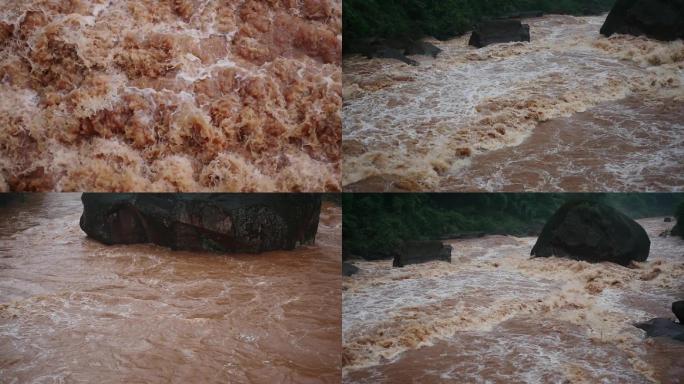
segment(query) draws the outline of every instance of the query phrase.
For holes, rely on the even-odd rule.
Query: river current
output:
[[[391,261],[354,261],[360,272],[343,280],[343,378],[346,383],[394,383],[410,377],[414,383],[678,383],[684,373],[684,344],[664,338],[646,339],[643,331],[631,324],[657,317],[675,318],[670,309],[672,302],[684,299],[684,239],[658,236],[673,226],[661,218],[639,220],[652,241],[649,259],[631,269],[610,263],[593,264],[561,258],[529,258],[530,250],[536,241],[535,237],[490,236],[448,241],[453,247],[451,263],[437,262],[393,268]]]
[[[3,383],[71,382],[132,383],[202,382],[207,383],[296,382],[337,383],[340,379],[340,274],[341,212],[340,207],[324,204],[315,245],[255,255],[229,255],[171,250],[153,245],[128,245],[106,246],[86,237],[78,225],[82,208],[78,194],[36,194],[0,208],[0,376]]]
[[[444,50],[436,59],[412,55],[421,65],[413,67],[391,59],[367,59],[357,55],[344,58],[343,153],[343,183],[348,191],[434,190],[443,191],[634,191],[672,191],[684,188],[684,124],[684,41],[661,42],[643,37],[617,35],[607,38],[598,33],[606,16],[581,17],[549,15],[522,21],[531,25],[531,42],[498,44],[479,49],[468,46],[468,35],[442,42],[430,41]]]

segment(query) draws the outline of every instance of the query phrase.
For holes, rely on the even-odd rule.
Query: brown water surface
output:
[[[349,383],[643,383],[680,383],[684,365],[684,343],[664,338],[645,338],[644,332],[631,324],[657,317],[675,318],[670,310],[671,302],[684,298],[684,239],[658,236],[673,225],[660,218],[640,219],[651,240],[651,251],[647,261],[629,269],[609,262],[595,264],[560,258],[529,258],[529,252],[537,238],[532,237],[488,236],[481,238],[448,241],[454,247],[451,263],[437,262],[393,268],[390,261],[354,261],[360,272],[343,280],[343,381]]]
[[[426,190],[431,191],[620,191],[647,190],[670,191],[684,188],[684,144],[682,140],[684,100],[684,44],[682,40],[663,42],[642,37],[617,35],[607,38],[598,33],[606,16],[577,17],[558,15],[547,15],[523,21],[530,25],[531,42],[496,44],[480,49],[468,46],[468,35],[445,41],[431,41],[444,50],[437,58],[411,57],[420,61],[420,66],[409,66],[393,59],[369,59],[356,55],[344,58],[343,105],[343,184],[346,191]]]
[[[136,383],[141,382],[203,382],[207,383],[298,382],[335,383],[340,381],[340,277],[341,209],[331,205],[324,205],[315,246],[255,255],[234,255],[173,251],[153,245],[106,246],[87,238],[78,226],[81,206],[78,194],[42,194],[27,196],[0,209],[0,381],[9,383],[64,382]]]

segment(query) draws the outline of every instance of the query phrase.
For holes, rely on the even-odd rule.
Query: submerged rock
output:
[[[600,262],[607,261],[626,266],[633,261],[645,261],[649,255],[650,241],[645,230],[635,221],[611,207],[597,202],[585,201],[573,201],[565,204],[548,220],[531,252],[531,256],[542,257],[558,256],[591,262]]]
[[[618,0],[613,7],[600,31],[605,37],[616,33],[640,36],[643,35],[660,40],[669,41],[684,37],[684,0]]]
[[[528,24],[522,24],[520,20],[512,20],[504,19],[502,20],[495,20],[485,21],[477,24],[473,31],[469,41],[469,45],[481,48],[491,44],[522,41],[526,42],[530,42],[530,30]]]
[[[670,217],[665,217],[664,220],[664,222],[672,222],[672,218]]]
[[[300,244],[313,243],[317,231],[321,202],[320,196],[312,194],[104,194],[83,193],[82,198],[84,210],[80,220],[80,227],[88,236],[108,245],[115,244],[153,243],[175,249],[254,253],[282,249],[289,250]]]
[[[638,323],[634,324],[634,326],[643,330],[646,332],[647,337],[667,337],[684,342],[684,301],[677,301],[672,304],[672,311],[677,317],[680,323],[673,322],[672,320],[664,318],[655,318],[646,322]]]
[[[368,57],[396,59],[410,65],[414,66],[418,66],[419,64],[418,62],[407,57],[406,57],[404,53],[397,49],[389,47],[383,47],[379,49],[372,52]]]
[[[429,240],[427,241],[411,241],[405,242],[394,257],[393,266],[396,267],[402,267],[406,265],[422,263],[437,260],[451,262],[451,257],[452,245],[444,244],[441,241]]]
[[[352,264],[345,262],[343,262],[342,267],[342,272],[344,276],[351,276],[358,272],[359,268]]]

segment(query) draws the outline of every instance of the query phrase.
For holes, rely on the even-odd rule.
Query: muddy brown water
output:
[[[651,238],[651,252],[647,261],[629,269],[610,263],[595,264],[559,258],[529,258],[536,237],[486,236],[482,238],[447,241],[453,246],[452,263],[437,262],[393,268],[390,261],[353,261],[360,271],[351,277],[343,277],[343,383],[454,383],[680,383],[684,369],[684,343],[662,338],[647,339],[632,323],[658,317],[675,318],[670,309],[671,303],[684,297],[684,239],[657,236],[674,225],[659,218],[639,220]]]
[[[524,21],[530,24],[532,39],[530,43],[496,44],[480,49],[467,46],[468,36],[433,42],[444,50],[437,58],[415,57],[422,65],[413,67],[391,59],[367,59],[357,55],[344,58],[343,151],[343,183],[345,191],[576,191],[670,191],[684,189],[684,144],[682,140],[684,95],[684,41],[662,42],[645,38],[621,35],[605,38],[598,33],[606,16],[580,17],[549,15]]]
[[[81,207],[78,194],[29,195],[0,208],[0,380],[7,383],[68,382],[134,383],[151,382],[204,382],[208,383],[295,382],[337,383],[340,379],[340,341],[341,209],[331,205],[324,205],[315,245],[257,255],[234,255],[173,251],[153,245],[130,245],[106,246],[87,238],[78,225]]]
[[[633,191],[636,186],[645,191],[680,190],[684,185],[684,158],[682,152],[684,145],[684,103],[673,99],[648,100],[645,104],[642,98],[631,97],[617,102],[607,103],[573,116],[541,123],[520,146],[505,148],[474,157],[470,165],[450,176],[443,182],[444,188],[449,190],[506,191],[532,190],[537,191]]]

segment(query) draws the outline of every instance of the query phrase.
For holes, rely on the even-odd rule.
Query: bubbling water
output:
[[[456,381],[467,382],[668,382],[678,375],[677,366],[682,367],[684,346],[669,340],[645,340],[643,332],[631,324],[655,317],[673,317],[669,306],[684,293],[684,241],[678,238],[657,236],[672,226],[661,218],[639,220],[653,241],[648,261],[629,269],[612,263],[593,264],[561,258],[530,258],[529,253],[536,239],[499,236],[449,241],[454,248],[451,263],[437,262],[393,268],[390,261],[354,262],[361,272],[343,280],[343,375],[345,382],[395,382],[406,376],[425,383]]]
[[[548,185],[518,178],[503,181],[487,179],[484,160],[478,163],[478,156],[497,150],[508,150],[500,167],[515,168],[518,160],[531,161],[530,157],[520,157],[514,149],[534,134],[543,135],[547,141],[557,142],[556,130],[546,128],[542,123],[564,119],[574,123],[565,129],[572,130],[584,122],[573,120],[578,112],[590,113],[598,106],[598,115],[630,95],[646,96],[658,103],[663,98],[681,107],[684,96],[684,45],[683,41],[663,42],[626,36],[603,37],[597,34],[605,17],[552,16],[525,20],[531,25],[532,42],[499,44],[477,49],[467,46],[468,35],[445,42],[434,42],[445,50],[437,59],[419,58],[422,66],[412,67],[387,59],[368,60],[355,56],[344,59],[343,151],[344,155],[343,185],[350,190],[402,189],[407,190],[490,190],[503,184],[502,189],[548,189]],[[639,159],[654,157],[646,176],[654,169],[684,155],[681,142],[651,131],[645,137],[646,145],[636,149]],[[536,172],[538,166],[559,179],[576,176],[560,165],[520,164],[519,172]],[[667,126],[677,119],[673,116],[644,113],[635,113],[635,120]],[[574,162],[572,150],[582,147],[582,140],[565,138],[557,144],[570,150],[555,153],[565,158],[564,164]],[[615,146],[609,135],[621,128],[620,122],[602,121],[599,130],[605,137],[603,146]],[[605,185],[591,185],[592,190],[623,188],[635,180],[615,173],[615,182]],[[624,159],[611,160],[605,153],[593,151],[590,157],[616,168],[624,166]],[[652,188],[667,188],[682,185],[682,179],[656,184],[640,183]],[[628,111],[640,111],[639,106],[618,104]],[[681,124],[668,127],[674,133],[681,132]],[[665,158],[661,160],[663,139],[667,148]],[[562,188],[559,182],[552,182],[554,188]],[[482,174],[482,180],[469,172]]]
[[[339,145],[341,134],[341,0],[268,2],[252,0],[184,0],[68,1],[2,1],[0,8],[0,123],[4,128],[0,134],[0,190],[65,191],[315,191],[339,190]]]
[[[5,382],[177,382],[240,383],[263,382],[340,382],[340,271],[341,213],[339,206],[323,205],[316,245],[256,255],[228,255],[173,251],[152,245],[106,246],[85,237],[78,224],[81,207],[78,196],[69,193],[26,196],[26,202],[16,202],[0,211],[0,372]]]

